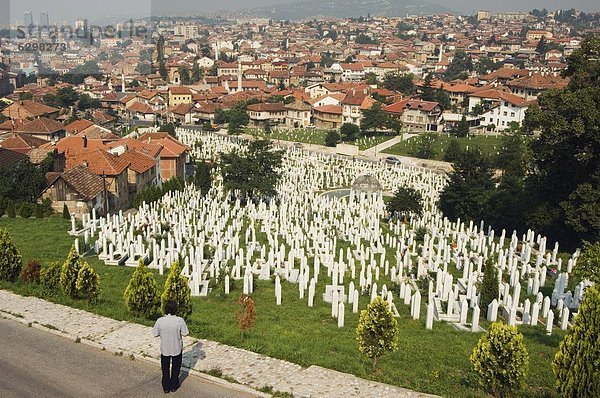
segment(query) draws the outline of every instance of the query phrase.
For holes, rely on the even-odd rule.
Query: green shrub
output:
[[[1,217],[5,214],[7,205],[6,201],[1,195],[0,198],[0,217]]]
[[[488,332],[482,336],[474,349],[470,358],[474,371],[478,374],[481,384],[487,392],[496,397],[509,397],[524,384],[528,368],[528,353],[523,343],[523,337],[514,326],[509,326],[500,322],[494,322]]]
[[[574,319],[572,328],[568,331],[560,345],[552,364],[554,373],[556,377],[556,386],[560,396],[566,397],[591,398],[600,396],[600,344],[599,340],[600,328],[600,290],[597,284],[586,289],[582,303]]]
[[[486,261],[484,268],[484,272],[480,290],[480,303],[479,305],[482,310],[484,314],[487,314],[487,309],[490,303],[495,299],[499,298],[499,289],[498,272],[497,268],[494,263],[494,260],[491,258]]]
[[[48,266],[42,268],[40,272],[40,281],[42,285],[46,288],[53,290],[59,287],[60,282],[61,268],[61,264],[58,262],[53,262]]]
[[[60,285],[63,292],[66,295],[73,298],[78,298],[78,291],[76,285],[79,271],[81,267],[81,263],[79,260],[79,256],[76,251],[74,246],[72,246],[67,259],[63,264],[61,269],[60,278]]]
[[[81,265],[77,275],[76,286],[77,296],[87,299],[88,304],[95,304],[98,302],[100,293],[99,277],[96,271],[85,261],[78,259],[78,261]]]
[[[6,211],[9,218],[15,218],[16,216],[16,211],[14,203],[12,200],[8,200],[7,206],[7,210]]]
[[[22,265],[22,258],[18,250],[11,241],[10,235],[6,229],[0,227],[0,280],[13,281],[20,275]]]
[[[33,215],[34,209],[34,204],[30,202],[23,202],[20,208],[19,212],[19,216],[23,218],[29,218]]]
[[[397,322],[392,313],[387,302],[378,296],[374,301],[367,306],[366,310],[361,311],[358,325],[356,330],[359,346],[359,350],[368,357],[373,359],[373,367],[375,368],[377,363],[377,359],[388,351],[395,351],[397,348],[397,339],[398,335]]]
[[[142,259],[140,259],[138,266],[134,272],[124,293],[124,298],[128,309],[132,314],[149,319],[156,315],[160,306],[160,297],[157,283],[152,272],[147,268]]]
[[[44,209],[42,205],[36,204],[35,207],[35,217],[38,218],[43,218],[44,216]]]
[[[67,204],[65,203],[63,206],[63,214],[62,212],[63,219],[69,219],[69,221],[71,217],[70,214]]]
[[[325,146],[331,147],[335,147],[339,141],[340,140],[340,136],[336,131],[332,130],[330,132],[329,130],[325,138]]]
[[[182,275],[181,274],[182,269],[178,261],[176,261],[171,266],[169,273],[165,282],[164,289],[161,297],[163,313],[167,302],[171,300],[177,302],[177,315],[185,318],[192,313],[191,295],[191,291],[188,284],[188,278]]]
[[[33,260],[28,262],[26,266],[22,268],[21,273],[21,279],[26,283],[39,283],[40,281],[41,264],[37,260]]]

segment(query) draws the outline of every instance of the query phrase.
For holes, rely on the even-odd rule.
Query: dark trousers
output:
[[[179,388],[179,377],[182,361],[182,352],[178,356],[167,356],[161,355],[162,382],[163,390],[170,391]],[[171,361],[172,363],[172,370],[171,367]]]

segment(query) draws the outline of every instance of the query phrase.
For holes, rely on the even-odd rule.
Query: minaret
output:
[[[239,92],[243,91],[242,88],[242,67],[240,58],[238,58],[238,79],[237,92]]]
[[[438,62],[441,63],[443,59],[443,43],[440,43],[439,49]]]
[[[123,70],[122,73],[122,91],[120,92],[125,93],[125,80]]]

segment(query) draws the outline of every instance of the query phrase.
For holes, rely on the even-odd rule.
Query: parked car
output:
[[[293,144],[293,148],[298,149],[302,149],[303,147],[303,145],[301,143],[297,142]]]
[[[394,165],[401,164],[401,163],[400,159],[394,156],[388,156],[390,157],[386,157],[385,160],[386,163]]]

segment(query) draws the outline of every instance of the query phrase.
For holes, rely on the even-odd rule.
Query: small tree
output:
[[[53,290],[57,288],[60,284],[61,266],[60,262],[53,262],[48,266],[42,268],[40,272],[40,281],[43,287]]]
[[[495,299],[499,298],[499,290],[498,271],[493,261],[490,257],[487,261],[484,267],[484,272],[480,290],[480,300],[479,305],[482,309],[485,315],[487,313],[487,309],[490,303]]]
[[[246,332],[253,328],[255,324],[256,320],[256,310],[254,301],[249,295],[241,294],[237,302],[241,309],[236,313],[236,317],[241,334],[243,339]]]
[[[16,216],[16,211],[14,203],[12,200],[9,200],[7,206],[7,214],[9,218],[15,218]]]
[[[7,230],[3,228],[0,228],[0,280],[13,281],[20,275],[22,265],[22,258],[18,250],[14,245]]]
[[[132,314],[149,319],[153,317],[158,312],[160,305],[160,297],[157,283],[152,272],[146,266],[141,258],[139,259],[138,266],[134,272],[124,293],[124,298],[128,309]]]
[[[422,196],[419,192],[412,188],[408,187],[401,187],[394,193],[394,197],[387,203],[387,209],[391,217],[395,217],[397,215],[402,215],[403,220],[407,219],[409,214],[421,215],[423,211]]]
[[[600,290],[597,284],[586,289],[582,303],[574,319],[572,328],[568,331],[560,345],[552,364],[554,373],[556,377],[556,386],[560,395],[564,397],[592,398],[600,396],[600,344],[598,338],[600,330]]]
[[[81,267],[81,264],[79,260],[79,255],[78,255],[74,245],[73,245],[70,250],[69,254],[66,260],[63,264],[61,269],[60,278],[60,285],[63,292],[66,295],[73,298],[77,298],[78,294],[77,288],[76,286],[78,274]]]
[[[206,195],[210,189],[212,185],[211,168],[212,170],[211,164],[201,161],[196,163],[197,166],[194,178],[194,184],[199,191],[203,194],[201,195]]]
[[[470,358],[474,370],[479,376],[481,384],[487,392],[498,398],[508,397],[522,386],[525,380],[528,368],[528,354],[523,342],[523,337],[514,326],[509,326],[499,322],[492,324],[488,332],[481,337]]]
[[[467,137],[469,133],[469,124],[467,120],[466,119],[466,115],[463,114],[461,119],[455,128],[453,128],[452,133],[458,137]]]
[[[339,141],[340,140],[340,136],[335,130],[331,130],[329,131],[328,131],[326,136],[325,139],[325,146],[331,147],[335,147]]]
[[[22,268],[21,273],[21,279],[26,283],[39,283],[40,281],[41,264],[37,260],[33,260],[28,262],[26,266]]]
[[[435,151],[434,144],[438,136],[434,133],[424,133],[415,138],[415,147],[412,154],[416,157],[423,159],[431,159],[435,157]]]
[[[397,322],[392,313],[387,302],[378,296],[374,301],[367,306],[366,310],[361,311],[358,325],[356,331],[358,336],[359,350],[368,357],[373,359],[373,369],[377,364],[377,359],[388,351],[395,351],[397,348]]]
[[[85,261],[78,259],[81,264],[77,275],[76,284],[77,296],[80,297],[85,298],[89,304],[97,304],[99,297],[101,291],[99,285],[99,277],[96,271]]]
[[[459,158],[461,156],[462,150],[459,143],[457,139],[452,139],[446,148],[444,155],[444,161],[449,162],[456,162]]]
[[[164,289],[161,298],[163,312],[167,301],[175,301],[177,304],[177,315],[185,318],[192,313],[191,295],[191,291],[188,284],[188,278],[182,275],[181,274],[182,269],[178,261],[176,261],[171,266],[169,273],[165,282]]]
[[[361,134],[359,126],[356,125],[351,123],[343,123],[340,129],[340,133],[344,141],[352,142],[356,140],[360,135]]]
[[[63,219],[69,219],[71,218],[69,210],[67,205],[66,202],[63,206],[63,214],[62,212]]]
[[[34,209],[33,208],[34,205],[30,202],[23,202],[19,210],[19,216],[23,218],[30,218],[33,214]]]
[[[44,216],[44,209],[42,205],[38,204],[36,204],[35,207],[35,217],[38,218],[43,218]]]
[[[587,279],[600,285],[600,242],[596,242],[595,244],[591,244],[588,242],[584,242],[582,254],[578,260],[575,268],[574,269],[574,276],[580,280]]]

